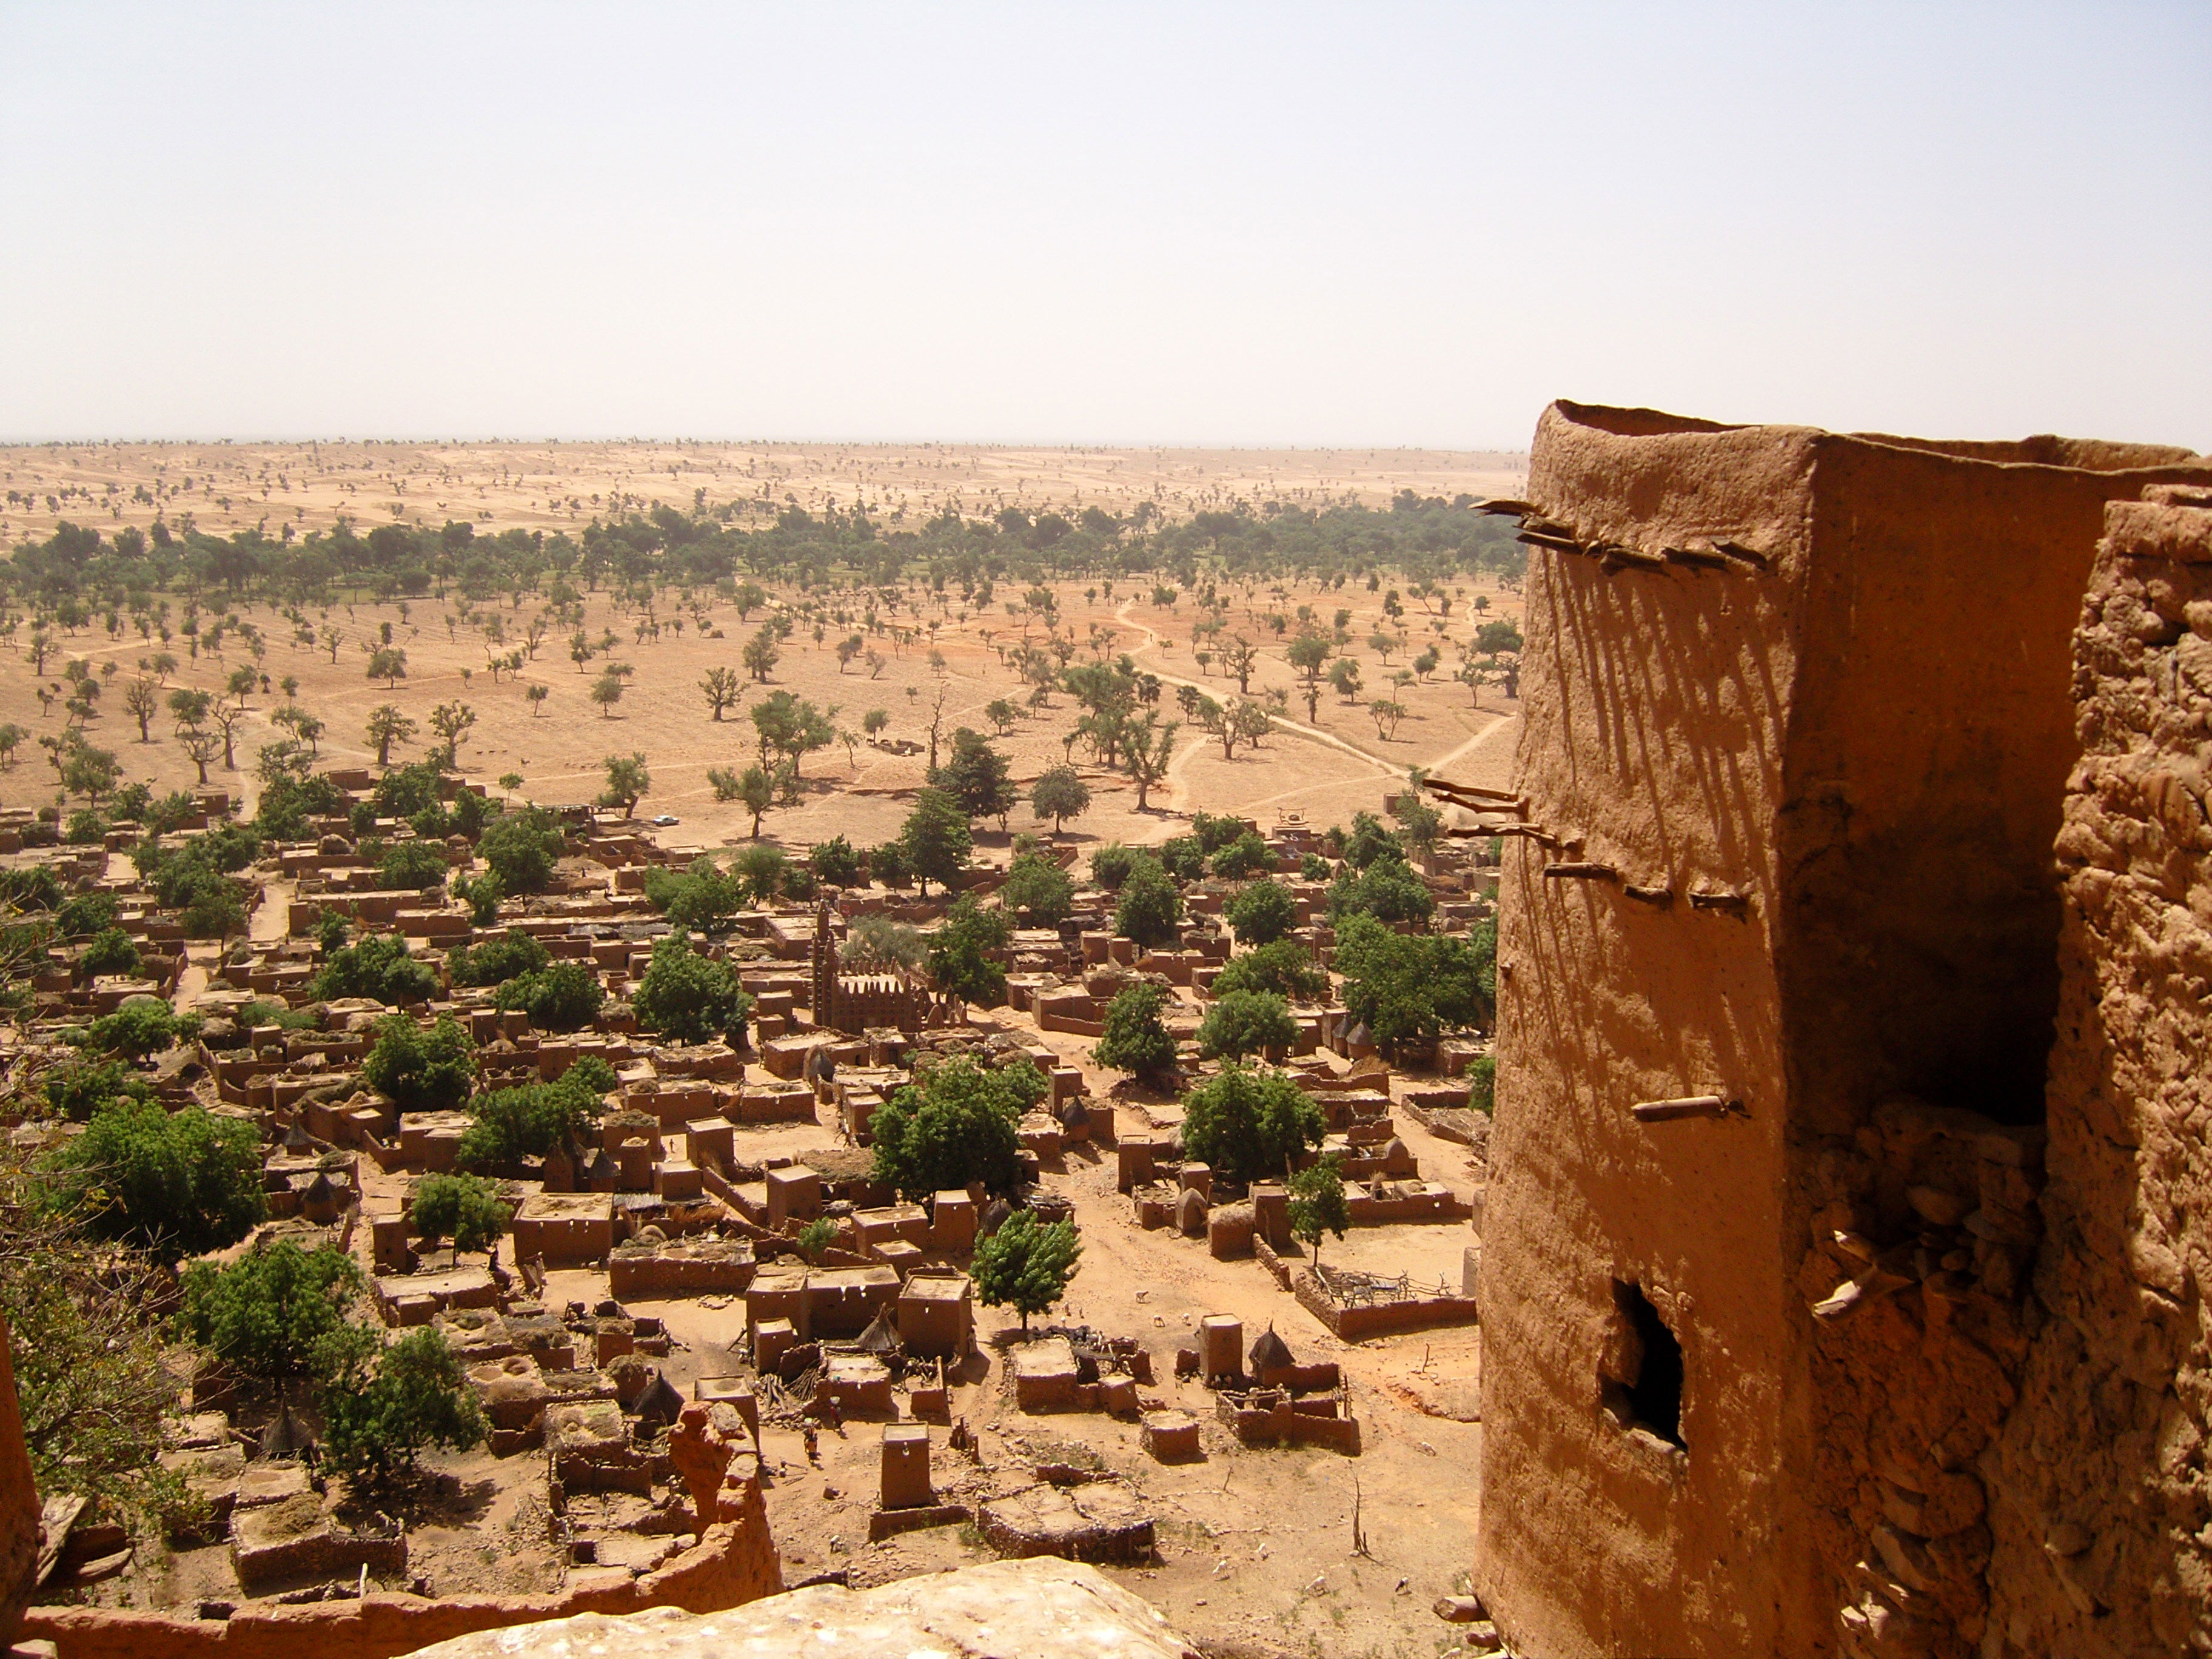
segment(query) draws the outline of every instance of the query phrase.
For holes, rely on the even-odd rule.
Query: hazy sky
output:
[[[608,435],[1522,447],[1548,398],[1638,403],[1718,417],[1994,438],[2039,431],[2212,444],[2212,5],[2188,3],[1593,5],[523,5],[0,3],[12,72],[0,115],[0,436]]]

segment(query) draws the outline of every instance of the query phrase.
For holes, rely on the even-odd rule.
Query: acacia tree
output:
[[[397,679],[407,677],[406,653],[404,649],[387,647],[371,652],[367,663],[367,678],[385,679],[388,689],[396,688]]]
[[[698,684],[710,711],[711,718],[716,722],[721,721],[725,712],[738,702],[742,694],[743,681],[734,671],[726,666],[718,665],[709,669]]]
[[[628,757],[608,756],[602,761],[607,775],[607,787],[597,799],[601,806],[622,806],[625,819],[633,817],[639,801],[649,792],[651,782],[646,756],[642,751],[635,751]]]

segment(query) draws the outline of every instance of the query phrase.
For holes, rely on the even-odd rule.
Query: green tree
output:
[[[743,683],[735,672],[726,666],[718,665],[709,669],[699,684],[701,691],[708,705],[712,720],[720,723],[726,711],[739,701]]]
[[[981,734],[963,726],[953,732],[952,750],[945,765],[930,772],[928,782],[951,795],[969,818],[989,817],[1006,820],[1018,798],[1006,757],[992,748]]]
[[[1497,1064],[1493,1055],[1485,1054],[1476,1057],[1468,1064],[1467,1073],[1469,1084],[1468,1106],[1471,1109],[1489,1115],[1494,1112]]]
[[[112,1013],[95,1018],[87,1029],[86,1043],[94,1050],[116,1054],[134,1062],[167,1048],[179,1037],[196,1035],[200,1024],[197,1016],[177,1016],[165,1000],[153,996],[127,997]]]
[[[370,1085],[393,1101],[403,1113],[451,1109],[465,1100],[473,1088],[477,1071],[472,1039],[451,1015],[440,1015],[427,1031],[405,1015],[394,1013],[377,1022],[375,1040],[363,1065],[363,1075]]]
[[[524,1011],[534,1030],[564,1034],[581,1030],[596,1021],[605,1000],[605,990],[594,969],[586,963],[562,960],[501,982],[494,1000],[501,1009]]]
[[[1287,1076],[1231,1062],[1186,1096],[1182,1135],[1187,1157],[1206,1163],[1220,1178],[1238,1183],[1270,1176],[1296,1162],[1307,1150],[1322,1144],[1326,1123],[1319,1105]]]
[[[397,933],[370,935],[331,953],[310,985],[315,998],[327,1000],[362,998],[401,1006],[429,1001],[438,992],[437,975],[428,964],[410,957],[404,937]]]
[[[741,1048],[752,999],[740,989],[726,965],[699,955],[684,935],[671,934],[655,945],[647,969],[631,1000],[640,1024],[677,1043],[702,1043],[720,1036]]]
[[[1288,889],[1273,878],[1253,881],[1231,896],[1223,909],[1240,945],[1264,945],[1283,939],[1297,924],[1297,900]]]
[[[1288,1221],[1291,1235],[1308,1246],[1317,1273],[1319,1266],[1319,1246],[1325,1231],[1342,1240],[1352,1221],[1337,1155],[1328,1154],[1291,1176],[1288,1185]]]
[[[1139,851],[1110,842],[1096,848],[1091,855],[1091,865],[1093,879],[1099,887],[1109,892],[1118,890],[1138,860],[1144,855]]]
[[[871,1120],[874,1180],[890,1184],[910,1200],[927,1200],[937,1193],[979,1182],[989,1192],[1012,1191],[1022,1175],[1017,1127],[1023,1114],[1049,1097],[1049,1082],[1024,1058],[994,1071],[961,1054],[928,1069],[916,1083],[900,1087]]]
[[[1208,864],[1212,874],[1226,880],[1243,880],[1273,869],[1276,860],[1261,836],[1248,830],[1212,854]]]
[[[752,813],[750,837],[758,840],[762,817],[775,804],[775,779],[763,766],[756,765],[749,767],[739,775],[726,769],[709,769],[708,778],[719,801],[738,800]]]
[[[1348,871],[1333,884],[1327,896],[1331,918],[1340,927],[1352,915],[1368,915],[1383,921],[1425,921],[1434,909],[1435,899],[1423,879],[1399,858],[1380,856],[1355,876]]]
[[[137,1246],[165,1262],[234,1243],[267,1214],[261,1183],[258,1133],[250,1121],[214,1116],[195,1104],[171,1114],[156,1103],[122,1095],[97,1107],[82,1133],[43,1156],[35,1166],[43,1212],[81,1224],[92,1237]]]
[[[379,884],[386,889],[426,890],[442,887],[452,868],[442,848],[418,840],[397,842],[386,849],[379,869]]]
[[[1158,1082],[1164,1081],[1173,1072],[1176,1060],[1175,1046],[1161,1016],[1170,1002],[1167,991],[1148,981],[1138,981],[1121,989],[1108,1006],[1103,1022],[1103,1035],[1092,1051],[1096,1063]]]
[[[589,693],[591,700],[601,707],[604,718],[611,720],[614,705],[621,700],[625,690],[623,678],[611,667],[604,672],[592,684]]]
[[[1285,938],[1235,956],[1216,976],[1212,988],[1218,999],[1239,991],[1267,992],[1289,1000],[1312,1001],[1326,997],[1330,987],[1329,974],[1316,963],[1304,945]]]
[[[651,780],[645,754],[635,750],[629,757],[607,756],[603,762],[608,783],[598,798],[598,805],[606,807],[621,806],[625,819],[633,817],[638,803],[650,790]]]
[[[365,1289],[364,1277],[349,1254],[328,1244],[308,1251],[287,1240],[248,1253],[228,1267],[196,1261],[184,1272],[176,1328],[180,1335],[245,1376],[264,1381],[343,1374],[376,1350],[376,1334],[348,1319],[349,1306]]]
[[[1174,881],[1157,860],[1142,855],[1134,861],[1119,891],[1115,915],[1115,933],[1150,949],[1173,942],[1182,915],[1182,903]]]
[[[501,814],[483,833],[477,851],[510,893],[527,894],[543,891],[550,883],[564,841],[558,822],[542,808],[532,807]]]
[[[459,744],[465,734],[477,722],[477,714],[469,706],[457,700],[436,705],[429,717],[430,729],[441,740],[441,747],[434,758],[435,763],[447,768],[456,766]]]
[[[368,659],[366,677],[372,679],[380,678],[385,680],[388,690],[396,687],[397,679],[407,677],[407,656],[404,650],[387,647],[373,651]]]
[[[537,972],[548,965],[551,959],[544,945],[535,937],[517,929],[493,935],[473,945],[454,948],[447,956],[447,977],[454,987],[501,986],[520,976]]]
[[[649,902],[676,927],[710,933],[724,930],[745,900],[745,884],[732,874],[726,872],[703,854],[681,872],[657,869],[647,871],[645,892]]]
[[[757,682],[766,683],[781,656],[774,626],[764,626],[747,641],[741,653],[742,664]]]
[[[1064,763],[1047,769],[1033,784],[1030,798],[1033,811],[1037,819],[1052,818],[1056,836],[1062,831],[1065,818],[1081,817],[1091,806],[1091,793],[1076,769]]]
[[[507,1170],[525,1158],[542,1157],[565,1140],[588,1135],[602,1111],[599,1094],[591,1085],[599,1079],[580,1073],[580,1061],[552,1084],[533,1084],[492,1091],[471,1101],[471,1121],[457,1150],[458,1164],[466,1170]]]
[[[985,1006],[997,1006],[1005,1000],[1006,980],[1004,970],[990,954],[1006,948],[1012,938],[1012,921],[1004,908],[984,911],[971,896],[964,896],[953,905],[940,927],[927,939],[927,962],[932,979],[940,989],[957,994],[964,1000]]]
[[[952,795],[939,788],[926,787],[918,793],[915,805],[902,829],[900,844],[908,869],[919,882],[924,896],[931,879],[948,887],[967,865],[973,847],[967,815]]]
[[[130,936],[119,927],[109,927],[94,935],[79,958],[78,968],[87,977],[104,975],[137,975],[143,963],[140,954]]]
[[[1390,1056],[1431,1043],[1441,1031],[1486,1024],[1494,1006],[1494,927],[1468,940],[1438,936],[1398,934],[1370,915],[1352,913],[1340,925],[1334,965],[1344,975],[1343,999],[1348,1012],[1367,1025],[1379,1048]]]
[[[1218,996],[1199,1028],[1198,1039],[1201,1057],[1240,1059],[1269,1050],[1286,1050],[1297,1038],[1297,1026],[1283,998],[1267,992],[1234,991]]]
[[[842,834],[815,844],[809,850],[808,861],[819,882],[842,888],[851,888],[861,884],[861,867],[860,854]]]
[[[835,704],[826,711],[787,690],[778,690],[752,707],[749,714],[757,730],[762,766],[768,767],[773,758],[780,757],[796,779],[803,756],[828,746],[836,740]]]
[[[512,1217],[510,1208],[501,1201],[497,1184],[476,1176],[432,1174],[417,1184],[410,1209],[410,1218],[417,1233],[431,1241],[451,1237],[456,1253],[493,1250]]]
[[[411,1472],[422,1449],[433,1445],[457,1450],[474,1447],[485,1438],[485,1421],[457,1358],[440,1329],[425,1326],[409,1333],[382,1350],[372,1377],[356,1375],[332,1380],[322,1393],[326,1446],[331,1466],[356,1479],[384,1482]]]
[[[1002,905],[1010,910],[1026,911],[1038,927],[1056,927],[1073,908],[1074,884],[1071,877],[1054,861],[1032,851],[1015,856],[1000,894]]]
[[[1030,1210],[1017,1210],[976,1249],[970,1272],[981,1300],[988,1306],[1012,1305],[1020,1315],[1025,1336],[1031,1315],[1046,1313],[1061,1299],[1068,1282],[1076,1273],[1082,1247],[1072,1219],[1042,1224]]]

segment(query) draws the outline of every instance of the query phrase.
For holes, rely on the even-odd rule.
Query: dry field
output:
[[[463,768],[485,781],[520,774],[523,796],[548,804],[584,801],[599,787],[605,756],[643,751],[654,783],[642,812],[683,819],[668,840],[707,849],[744,838],[751,826],[742,809],[714,802],[707,769],[745,764],[755,747],[744,702],[721,724],[710,720],[697,685],[710,666],[736,667],[749,627],[727,605],[708,608],[706,627],[638,640],[635,617],[602,591],[586,598],[586,632],[624,641],[611,656],[635,668],[627,695],[605,716],[586,695],[605,658],[580,671],[551,635],[517,681],[491,682],[483,637],[438,599],[337,605],[310,618],[344,635],[337,653],[293,643],[293,628],[265,605],[239,608],[269,641],[259,666],[275,685],[296,676],[299,702],[325,722],[325,757],[357,763],[373,757],[362,732],[368,709],[390,701],[421,720],[435,703],[459,698],[479,717],[459,751]],[[1234,591],[1227,626],[1262,645],[1253,694],[1297,680],[1261,613],[1310,605],[1325,620],[1344,607],[1368,687],[1357,702],[1326,692],[1310,724],[1301,697],[1263,745],[1224,761],[1218,744],[1186,725],[1158,809],[1233,811],[1265,819],[1295,812],[1319,828],[1376,805],[1387,781],[1416,763],[1475,782],[1501,782],[1511,751],[1510,706],[1492,688],[1477,699],[1448,677],[1478,617],[1517,617],[1520,596],[1488,580],[1462,582],[1442,614],[1409,605],[1410,639],[1439,644],[1444,668],[1399,696],[1409,715],[1386,742],[1364,706],[1411,653],[1382,662],[1364,643],[1381,619],[1382,593],[1300,585]],[[961,724],[989,732],[986,705],[1024,696],[998,648],[1019,641],[1023,626],[996,606],[986,615],[933,605],[917,590],[887,620],[921,635],[903,651],[879,641],[886,659],[876,677],[798,631],[768,684],[838,709],[837,721],[857,731],[868,709],[888,713],[889,737],[924,742],[941,691],[945,738]],[[836,494],[841,477],[877,475],[918,490],[939,454],[954,494],[991,489],[994,468],[1036,501],[1087,500],[1126,472],[1132,493],[1174,488],[1190,500],[1237,495],[1291,455],[784,448],[756,452],[807,489]],[[807,803],[770,814],[764,832],[796,847],[841,833],[866,845],[894,834],[926,763],[862,744],[809,756]],[[1148,584],[1061,583],[1057,593],[1063,633],[1129,653],[1173,688],[1188,681],[1224,700],[1236,689],[1217,660],[1203,670],[1193,657],[1190,606],[1156,607]],[[1510,477],[1477,468],[1482,459],[1377,453],[1404,465],[1315,471],[1300,489],[1340,483],[1379,499],[1404,482],[1425,490],[1508,488]],[[142,744],[112,685],[90,735],[120,757],[125,775],[167,788],[193,785],[198,775],[161,718]],[[731,474],[738,452],[563,444],[557,456],[596,459],[605,471],[563,475],[568,494],[644,472],[647,456]],[[1060,694],[1000,740],[1024,782],[1061,757],[1079,710]],[[1085,837],[1155,841],[1169,832],[1157,812],[1139,817],[1126,780],[1087,768],[1097,805],[1070,830]],[[532,474],[514,450],[346,446],[348,456],[465,457],[506,469],[495,528],[529,520]],[[58,729],[63,715],[43,709],[19,640],[0,659],[0,717],[41,735]],[[231,771],[211,770],[209,781],[252,798],[254,752],[282,732],[268,722],[283,694],[251,696]],[[118,643],[95,627],[61,637],[49,681],[72,655],[126,679],[152,647],[128,635]],[[0,779],[0,803],[32,805],[53,799],[54,775],[29,742]],[[146,465],[160,447],[6,451],[18,471],[28,462]],[[234,635],[219,655],[185,656],[172,683],[217,688],[248,655]],[[386,623],[408,659],[407,677],[394,690],[366,678],[364,648]],[[307,491],[307,522],[344,506],[345,475],[335,465]],[[259,465],[312,453],[220,446],[189,453]],[[550,691],[535,716],[522,688],[535,680]],[[505,617],[512,634],[531,613],[528,599]],[[1012,828],[1034,828],[1024,806]]]
[[[1282,500],[1311,507],[1345,498],[1377,506],[1407,487],[1423,495],[1516,495],[1526,482],[1526,454],[1405,450],[1129,450],[1022,447],[654,442],[336,442],[309,443],[58,443],[0,447],[0,544],[46,538],[64,519],[101,530],[150,526],[157,514],[219,536],[258,526],[270,536],[328,528],[343,514],[362,532],[394,521],[435,527],[453,519],[507,528],[575,530],[625,508],[793,500],[809,511],[859,501],[886,520],[925,519],[944,508],[985,516],[1011,504],[1030,511],[1097,505],[1121,514],[1149,500],[1170,519],[1238,500]]]

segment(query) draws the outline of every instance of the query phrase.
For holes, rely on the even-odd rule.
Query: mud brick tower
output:
[[[2013,1412],[2049,1331],[2035,1289],[2045,1267],[2045,1079],[2061,1000],[2062,889],[2053,853],[2077,760],[2075,637],[2110,501],[2135,502],[2150,485],[2212,483],[2212,465],[2183,450],[2060,441],[1951,445],[1559,404],[1541,417],[1531,465],[1519,812],[1506,853],[1499,947],[1500,1069],[1482,1271],[1485,1440],[1476,1583],[1517,1645],[1548,1655],[2006,1655],[2034,1651],[2058,1604],[2011,1589],[2003,1565],[2045,1522],[2016,1511],[2004,1466],[2016,1436]],[[2037,1532],[2034,1571],[2061,1545]]]

